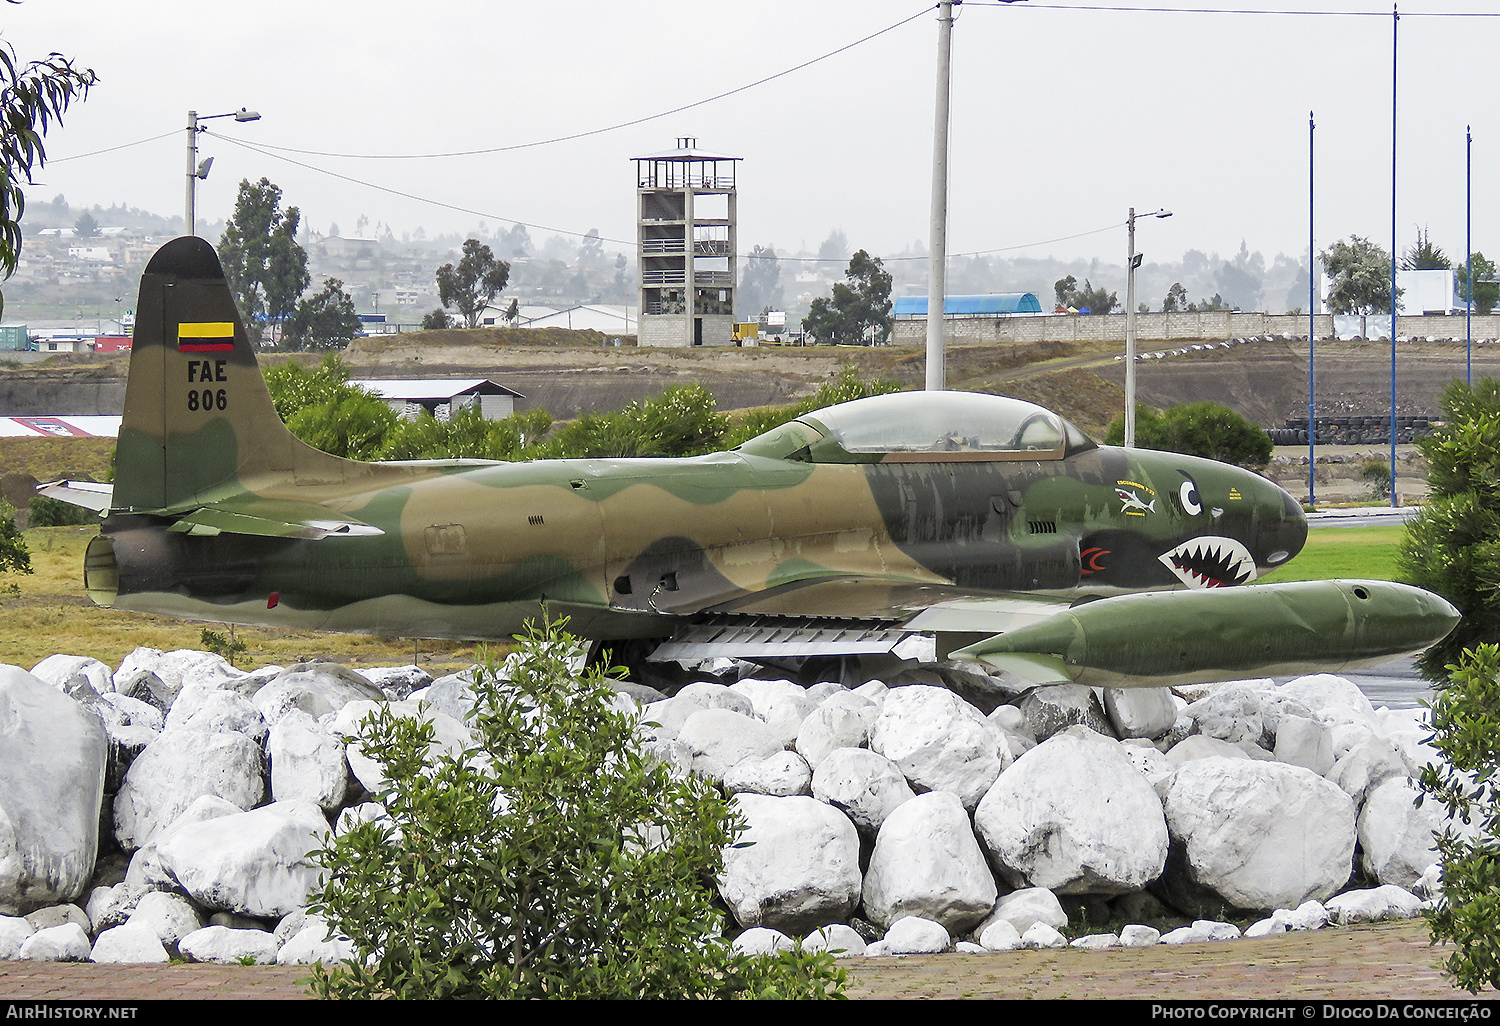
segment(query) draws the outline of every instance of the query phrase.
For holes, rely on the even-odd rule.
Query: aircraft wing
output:
[[[1069,607],[1067,600],[1026,595],[978,596],[950,585],[893,582],[888,579],[841,578],[782,586],[695,618],[651,654],[653,660],[684,660],[719,657],[758,658],[889,654],[911,634],[936,634],[940,649],[946,650],[1039,622]]]

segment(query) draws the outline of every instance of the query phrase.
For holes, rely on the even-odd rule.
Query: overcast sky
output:
[[[895,25],[887,32],[801,70],[684,112],[582,138],[476,156],[368,159],[251,150],[204,134],[201,154],[217,158],[197,197],[200,221],[228,216],[239,179],[270,177],[316,230],[352,233],[360,215],[403,231],[452,232],[513,222],[634,240],[634,156],[672,147],[677,135],[695,135],[700,147],[739,156],[740,246],[815,247],[836,227],[856,246],[889,255],[928,235],[937,18],[920,0],[577,0],[573,2],[314,0],[203,3],[199,0],[31,0],[0,8],[0,34],[25,60],[56,50],[99,72],[99,85],[47,140],[50,162],[30,196],[182,212],[186,111],[215,114],[247,106],[264,115],[258,123],[210,122],[214,131],[251,144],[346,154],[427,154],[515,146],[639,120],[782,72]],[[1381,13],[1376,17],[1082,11],[1083,0],[1051,4],[963,5],[955,30],[950,252],[1124,260],[1126,210],[1171,209],[1175,217],[1140,224],[1137,245],[1151,259],[1176,260],[1187,250],[1306,254],[1309,110],[1317,112],[1317,246],[1356,232],[1390,245],[1392,18],[1380,0],[1234,0],[1223,7]],[[1465,124],[1474,126],[1474,247],[1500,252],[1500,110],[1490,69],[1500,45],[1500,19],[1418,16],[1440,12],[1497,12],[1493,0],[1406,0],[1399,33],[1399,247],[1409,246],[1419,224],[1452,256],[1464,252]],[[156,136],[165,138],[100,155],[63,159]],[[1168,6],[1171,0],[1127,0],[1122,6]]]

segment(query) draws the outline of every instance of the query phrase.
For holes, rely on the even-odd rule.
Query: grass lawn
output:
[[[57,653],[92,656],[114,667],[138,645],[167,650],[186,648],[205,650],[202,633],[205,626],[227,636],[230,627],[97,607],[87,598],[82,585],[83,552],[97,527],[34,528],[23,533],[31,555],[32,575],[0,575],[0,586],[16,583],[20,594],[0,594],[0,662],[30,668],[46,656]],[[404,665],[413,662],[414,646],[412,640],[320,632],[237,627],[234,634],[248,649],[234,661],[243,668],[288,664],[314,658],[331,659],[351,667]],[[476,659],[476,646],[470,643],[424,640],[417,644],[419,664],[435,677],[470,666]]]
[[[1378,580],[1397,580],[1396,557],[1405,528],[1398,525],[1342,528],[1334,527],[1311,529],[1303,551],[1287,564],[1259,579],[1265,583],[1279,583],[1337,578],[1354,578]]]

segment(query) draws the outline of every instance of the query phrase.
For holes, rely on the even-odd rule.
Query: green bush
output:
[[[1212,401],[1173,405],[1159,414],[1144,405],[1137,404],[1135,442],[1138,447],[1198,456],[1256,469],[1263,467],[1269,462],[1273,449],[1269,434],[1230,408]],[[1106,436],[1106,444],[1122,445],[1124,441],[1124,418],[1122,414],[1112,422]]]
[[[1500,648],[1485,643],[1464,654],[1460,663],[1451,667],[1451,682],[1437,692],[1432,713],[1433,736],[1427,740],[1443,754],[1444,764],[1425,766],[1421,779],[1422,795],[1418,803],[1430,797],[1444,807],[1450,817],[1470,826],[1470,831],[1448,828],[1436,842],[1442,867],[1443,900],[1426,914],[1433,942],[1451,942],[1456,949],[1444,964],[1456,985],[1475,993],[1486,986],[1500,989],[1500,816],[1500,781],[1494,774],[1500,766]]]
[[[1422,656],[1418,665],[1428,680],[1442,680],[1447,666],[1458,662],[1463,651],[1484,642],[1500,642],[1500,511],[1500,382],[1485,378],[1470,386],[1455,381],[1440,397],[1444,423],[1417,444],[1428,461],[1429,499],[1417,517],[1408,523],[1397,562],[1403,580],[1440,594],[1463,612],[1463,619],[1449,636]]]
[[[841,997],[846,975],[825,952],[753,957],[735,953],[721,936],[723,919],[710,884],[742,827],[715,786],[696,777],[678,778],[637,746],[635,717],[621,710],[608,680],[597,670],[579,674],[568,667],[578,642],[552,625],[528,632],[510,658],[476,673],[471,748],[436,753],[432,724],[379,710],[364,722],[361,749],[381,765],[387,782],[376,795],[390,821],[365,823],[330,841],[316,857],[329,873],[311,908],[354,942],[359,955],[344,966],[315,969],[313,985],[320,996],[351,998],[606,998]]]
[[[93,524],[99,524],[100,518],[98,514],[89,509],[44,496],[39,495],[31,498],[28,505],[28,525],[33,528]]]

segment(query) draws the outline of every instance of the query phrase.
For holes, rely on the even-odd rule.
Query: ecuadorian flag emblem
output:
[[[178,352],[205,352],[232,351],[234,347],[234,324],[230,322],[195,322],[178,324]]]

